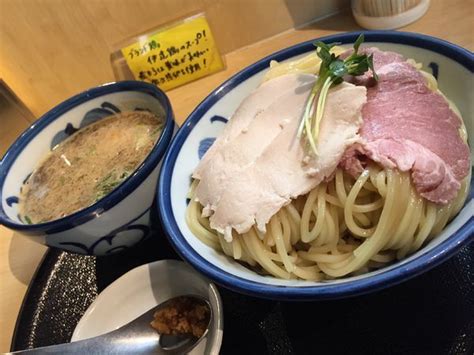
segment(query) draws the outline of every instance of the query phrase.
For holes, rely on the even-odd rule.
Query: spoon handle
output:
[[[158,337],[154,338],[149,338],[145,340],[141,339],[139,340],[131,338],[123,338],[107,337],[107,339],[101,336],[69,343],[55,345],[43,347],[12,352],[7,354],[85,354],[163,354],[165,353],[160,347],[158,343]]]
[[[38,348],[12,352],[7,354],[49,354],[47,353],[71,354],[154,354],[178,355],[186,354],[194,348],[206,336],[212,317],[212,309],[207,300],[203,299],[211,313],[210,314],[206,330],[200,338],[196,338],[189,336],[168,336],[162,335],[160,343],[160,336],[157,331],[150,326],[150,322],[153,318],[156,310],[164,307],[176,298],[174,298],[164,302],[148,311],[132,321],[123,326],[108,333],[91,338],[69,343],[61,344]],[[177,296],[180,297],[200,297],[191,295],[189,296]]]

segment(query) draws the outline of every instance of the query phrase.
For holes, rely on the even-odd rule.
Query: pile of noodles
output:
[[[198,181],[194,181],[189,192],[190,201],[186,214],[187,223],[192,233],[207,245],[227,255],[252,267],[255,271],[285,279],[296,278],[315,281],[363,273],[376,269],[403,258],[417,250],[441,231],[452,217],[459,212],[467,196],[471,176],[466,177],[456,198],[447,205],[437,205],[419,196],[411,182],[409,172],[387,169],[371,162],[356,180],[338,167],[332,180],[320,184],[309,193],[294,200],[273,216],[267,225],[267,232],[263,235],[255,226],[242,235],[233,232],[233,239],[230,243],[210,227],[209,219],[201,216],[202,205],[193,198]],[[281,64],[273,63],[264,80],[292,72],[303,72],[314,73],[319,71],[319,60],[313,55],[293,62]],[[421,71],[426,78],[430,89],[438,91],[436,79],[428,73]],[[466,131],[463,125],[460,133],[463,139],[467,141]],[[421,65],[409,60],[411,64],[421,70]],[[453,103],[449,102],[452,109],[461,117]],[[341,48],[335,48],[336,54],[341,52]]]

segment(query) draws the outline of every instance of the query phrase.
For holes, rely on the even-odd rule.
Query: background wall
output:
[[[328,15],[349,6],[350,0],[0,0],[0,76],[37,117],[71,95],[98,84],[114,80],[109,60],[110,53],[115,49],[114,45],[132,36],[185,15],[205,11],[222,54],[227,53],[289,29]]]

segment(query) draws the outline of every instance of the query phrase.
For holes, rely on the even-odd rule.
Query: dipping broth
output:
[[[133,111],[120,113],[100,120],[81,129],[59,144],[43,159],[22,187],[20,199],[20,216],[24,222],[29,224],[46,222],[61,218],[91,205],[111,192],[136,170],[145,159],[152,149],[160,136],[164,126],[164,119],[146,111]]]

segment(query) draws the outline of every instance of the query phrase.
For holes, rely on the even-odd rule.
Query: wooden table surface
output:
[[[223,81],[244,67],[275,51],[300,42],[330,34],[355,30],[359,29],[348,11],[300,29],[291,30],[253,45],[240,49],[225,56],[226,70],[169,92],[170,97],[178,123],[182,123],[187,116],[204,97]],[[5,352],[9,350],[13,330],[20,306],[29,283],[43,255],[47,248],[19,236],[0,225],[0,352]],[[427,14],[420,20],[401,29],[407,31],[423,33],[444,39],[474,51],[474,29],[472,23],[474,8],[474,0],[433,0]]]

